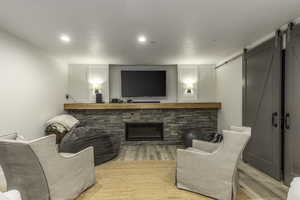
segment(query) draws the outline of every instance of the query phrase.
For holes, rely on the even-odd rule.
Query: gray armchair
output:
[[[194,140],[193,143],[193,147],[184,150],[179,148],[177,151],[177,188],[183,189],[198,193],[221,200],[229,200],[236,199],[236,194],[238,187],[238,179],[237,164],[240,158],[241,154],[251,135],[251,128],[245,127],[231,127],[231,130],[223,130],[223,136],[224,138],[222,142],[217,144]]]
[[[2,166],[7,182],[7,189],[11,190],[15,189],[21,192],[22,200],[70,200],[75,199],[78,195],[96,182],[94,164],[94,157],[93,148],[90,147],[76,154],[61,154],[57,152],[56,139],[55,135],[52,135],[34,140],[31,141],[17,140],[17,133],[12,135],[4,136],[0,137],[0,165]]]

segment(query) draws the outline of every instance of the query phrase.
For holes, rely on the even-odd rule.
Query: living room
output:
[[[147,199],[151,200],[164,199],[220,199],[224,200],[285,199],[291,200],[300,199],[300,156],[296,149],[300,144],[298,126],[299,100],[298,81],[300,46],[300,2],[295,0],[279,1],[275,0],[241,2],[234,0],[224,2],[191,0],[185,1],[147,1],[143,0],[117,1],[96,0],[84,1],[30,1],[5,0],[0,7],[0,168],[0,200],[69,200],[73,199],[84,200],[102,199],[106,200]]]

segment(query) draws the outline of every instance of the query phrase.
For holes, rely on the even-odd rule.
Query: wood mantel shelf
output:
[[[207,102],[205,103],[128,103],[100,104],[96,104],[78,103],[64,104],[64,109],[67,110],[118,110],[139,109],[221,109],[221,103],[217,102]]]

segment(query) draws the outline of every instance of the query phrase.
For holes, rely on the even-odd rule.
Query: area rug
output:
[[[97,184],[82,194],[77,200],[210,200],[210,198],[194,193],[177,189],[175,185],[175,181],[176,161],[114,161],[102,165],[96,168]],[[250,199],[242,189],[238,195],[238,200],[246,200]]]

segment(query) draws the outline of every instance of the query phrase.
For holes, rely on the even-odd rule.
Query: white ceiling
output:
[[[66,59],[72,63],[99,63],[122,64],[188,64],[215,63],[239,50],[249,44],[273,31],[277,28],[295,18],[300,17],[300,0],[1,0],[0,13],[0,26],[12,33],[48,51],[55,56]],[[137,44],[136,40],[137,34],[145,34],[151,42],[155,40],[154,44],[142,45]],[[72,43],[67,45],[60,42],[58,38],[60,33],[68,33],[72,39]]]

